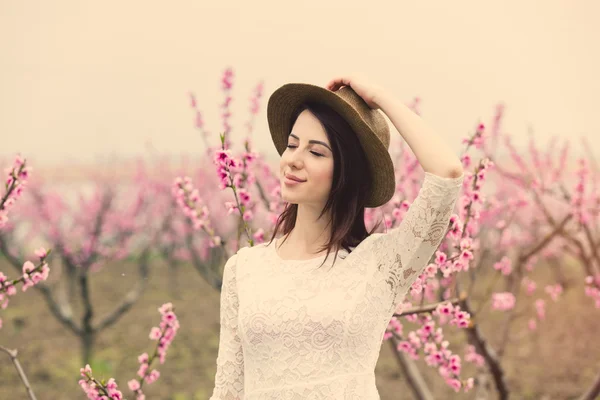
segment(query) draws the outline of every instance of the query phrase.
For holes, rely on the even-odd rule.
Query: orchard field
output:
[[[143,158],[82,169],[76,174],[67,165],[62,172],[37,171],[24,153],[3,161],[5,184],[0,199],[0,346],[0,399],[86,399],[85,391],[132,399],[208,399],[213,388],[219,339],[219,307],[223,263],[240,248],[270,240],[276,218],[283,211],[276,162],[252,149],[253,134],[252,125],[261,108],[262,84],[258,84],[251,96],[248,125],[232,134],[228,121],[233,71],[227,70],[222,81],[225,97],[220,134],[208,134],[194,95],[189,94],[203,156],[174,158]],[[600,392],[600,347],[596,344],[600,323],[600,174],[594,155],[583,143],[554,141],[540,149],[532,137],[527,147],[519,150],[502,128],[504,108],[499,106],[493,121],[477,123],[461,144],[465,181],[444,241],[390,322],[375,374],[382,399],[594,399]],[[396,228],[418,192],[424,173],[407,145],[391,148],[398,180],[396,194],[388,204],[366,213],[367,228],[383,219],[381,230]]]

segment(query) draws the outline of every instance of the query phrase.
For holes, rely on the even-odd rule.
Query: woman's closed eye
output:
[[[314,151],[312,151],[310,152],[316,156],[320,157],[324,157],[324,155]],[[287,145],[287,148],[291,148],[291,149],[299,147],[297,146]]]

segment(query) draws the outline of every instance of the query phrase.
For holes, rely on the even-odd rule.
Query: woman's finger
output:
[[[330,81],[329,81],[326,86],[327,89],[334,90],[336,84],[336,80],[335,79]]]
[[[334,91],[345,85],[350,85],[350,79],[348,78],[340,77],[332,80],[331,80],[327,86],[329,89]]]

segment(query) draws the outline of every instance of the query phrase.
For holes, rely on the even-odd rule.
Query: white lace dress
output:
[[[301,261],[280,259],[273,244],[242,248],[227,261],[224,270],[220,310],[220,339],[214,389],[210,400],[266,400],[347,399],[380,400],[374,372],[386,328],[398,304],[403,300],[411,285],[428,263],[444,236],[465,176],[457,178],[444,178],[426,172],[423,185],[399,226],[386,233],[377,233],[368,237],[350,252],[340,251],[335,265],[331,269],[334,253],[330,254],[325,264],[318,268],[325,256]]]

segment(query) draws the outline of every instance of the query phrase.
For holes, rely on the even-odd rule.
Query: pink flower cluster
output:
[[[462,222],[460,218],[457,214],[453,214],[450,219],[449,222],[450,228],[447,235],[450,238],[457,240],[461,237],[463,230],[463,226]]]
[[[230,143],[228,139],[228,135],[231,130],[231,125],[229,124],[229,120],[231,116],[230,104],[232,100],[231,94],[230,94],[233,84],[233,78],[234,74],[232,68],[227,68],[224,73],[222,80],[222,89],[225,95],[225,99],[221,107],[223,110],[221,116],[223,121],[225,141],[225,148],[231,148]]]
[[[470,321],[468,313],[461,311],[460,307],[447,303],[438,306],[432,315],[428,314],[419,316],[415,314],[405,316],[407,320],[420,324],[420,328],[410,332],[405,339],[399,341],[397,349],[407,354],[414,359],[418,359],[419,348],[423,350],[425,362],[430,366],[436,367],[440,375],[444,378],[446,383],[457,392],[462,388],[466,392],[472,389],[474,382],[472,377],[462,382],[459,378],[461,371],[461,360],[459,356],[451,352],[448,348],[449,342],[444,339],[443,332],[441,326],[436,329],[435,322],[432,316],[438,316],[441,325],[449,323],[461,327],[467,327]],[[385,333],[384,340],[395,334],[402,338],[402,326],[396,318],[392,318],[390,325],[392,330]]]
[[[519,154],[513,144],[509,136],[505,136],[504,141],[505,146],[509,149],[510,156],[521,172],[527,174],[529,170],[523,158]]]
[[[468,362],[470,362],[478,366],[478,367],[482,367],[485,365],[485,361],[483,356],[482,356],[476,352],[475,346],[471,345],[467,345],[467,349],[465,353],[464,360]]]
[[[0,229],[4,227],[8,222],[8,211],[14,204],[21,195],[31,171],[31,167],[26,166],[26,160],[19,155],[17,155],[14,161],[13,166],[6,169],[5,170],[7,177],[5,185],[6,187],[6,192],[0,200]]]
[[[466,312],[461,310],[460,306],[448,302],[448,303],[438,305],[431,315],[438,316],[441,325],[447,324],[454,325],[460,328],[465,328],[469,326],[470,320],[470,315]]]
[[[427,265],[422,274],[417,277],[411,286],[410,291],[411,295],[417,296],[427,288],[427,280],[436,278],[438,270],[442,272],[444,278],[448,278],[454,273],[469,270],[469,262],[474,258],[473,251],[477,249],[479,244],[470,237],[466,237],[460,240],[459,245],[460,253],[453,254],[450,259],[444,251],[436,251],[434,262]],[[457,227],[460,223],[457,215],[453,214],[450,219],[451,229],[461,230]],[[449,230],[448,236],[451,235]]]
[[[418,297],[424,292],[426,296],[431,295],[440,284],[449,287],[452,283],[452,274],[468,270],[475,253],[479,247],[479,240],[472,238],[479,230],[478,224],[485,199],[481,192],[482,183],[486,181],[486,174],[495,164],[487,158],[483,158],[478,164],[473,173],[466,171],[463,183],[463,195],[459,201],[459,212],[450,216],[449,227],[446,237],[454,241],[453,247],[443,242],[435,255],[434,262],[430,263],[412,285],[410,291],[413,296]],[[444,340],[441,326],[435,330],[435,324],[430,315],[419,318],[415,315],[407,315],[406,320],[420,323],[422,327],[406,335],[407,339],[400,342],[398,348],[416,358],[418,349],[423,347],[426,363],[436,367],[449,386],[458,391],[463,388],[467,391],[473,387],[474,382],[472,378],[462,382],[458,377],[461,369],[460,357],[451,353],[448,349],[448,342]],[[463,328],[470,326],[470,315],[449,302],[438,306],[431,315],[438,317],[440,325],[447,323]],[[484,125],[480,123],[473,137],[465,140],[468,145],[481,149],[484,144]],[[410,204],[406,202],[400,203],[396,197],[395,207],[391,214],[396,220],[401,218]],[[470,155],[466,154],[461,159],[465,170],[471,167],[472,161]],[[390,323],[393,331],[397,331],[397,335],[402,336],[400,323],[394,319]],[[442,272],[443,278],[436,284],[438,271]],[[457,249],[449,255],[443,249]],[[469,354],[472,360],[476,354]],[[450,296],[447,290],[445,296]]]
[[[258,113],[260,108],[260,100],[262,97],[264,88],[264,84],[261,80],[255,88],[253,93],[250,99],[251,104],[250,107],[250,120],[246,123],[246,127],[249,135],[251,135],[253,130],[253,122],[255,117]]]
[[[498,262],[494,263],[493,268],[502,272],[503,275],[509,275],[512,271],[512,264],[510,258],[506,256],[503,256],[501,260]]]
[[[585,159],[581,158],[579,161],[579,168],[576,173],[578,178],[575,186],[574,193],[571,199],[571,203],[572,211],[577,221],[582,224],[586,224],[591,220],[591,216],[585,208],[585,190],[587,182],[587,179],[590,173],[589,168]]]
[[[220,149],[215,152],[213,162],[217,168],[217,174],[220,180],[219,188],[223,190],[230,187],[239,187],[243,180],[242,171],[244,164],[241,160],[234,158],[230,149]],[[252,156],[248,159],[252,160]]]
[[[392,222],[397,222],[401,221],[408,210],[411,204],[411,203],[405,200],[400,200],[399,196],[395,196],[393,200],[393,208],[391,213],[393,220]],[[390,225],[385,227],[390,228]]]
[[[231,116],[230,105],[232,98],[230,93],[233,86],[233,68],[226,68],[221,81],[221,87],[225,95],[225,101],[221,105],[224,130],[220,136],[222,148],[215,150],[213,162],[217,167],[217,172],[219,179],[219,188],[223,190],[230,187],[234,193],[235,201],[224,202],[229,214],[239,213],[244,224],[250,245],[254,245],[254,240],[263,242],[265,233],[263,229],[259,229],[253,234],[247,223],[254,219],[254,210],[255,206],[252,202],[252,195],[248,189],[256,180],[254,174],[247,168],[260,157],[258,153],[251,151],[250,137],[246,138],[244,143],[245,151],[239,160],[231,155],[229,136],[231,129],[229,122]],[[201,214],[194,209],[199,197],[197,193],[193,193],[189,179],[186,183],[189,187],[182,186],[183,178],[177,178],[181,181],[175,183],[178,188],[174,188],[174,194],[186,215],[193,219],[195,229],[203,228],[211,237],[211,247],[221,245],[220,239],[214,232],[212,228],[208,227],[208,210],[203,209]],[[259,106],[264,87],[263,81],[258,83],[251,97],[250,119],[246,124],[249,135],[252,131],[253,120],[259,110]],[[201,129],[205,126],[200,113],[196,108],[196,98],[190,93],[191,105],[196,111],[196,126]],[[190,193],[191,197],[186,197],[186,193]]]
[[[591,276],[587,276],[585,279],[585,295],[591,297],[595,302],[595,306],[600,309],[600,274],[597,274],[595,277]]]
[[[505,311],[510,310],[514,308],[516,302],[516,298],[512,292],[503,292],[499,293],[492,293],[492,308],[495,310]]]
[[[200,129],[204,129],[204,121],[201,113],[197,108],[197,102],[196,98],[194,94],[190,92],[189,94],[190,100],[190,105],[196,112],[195,126]],[[203,133],[204,137],[208,135],[208,132],[204,131]]]
[[[553,301],[558,301],[558,297],[562,294],[563,290],[562,286],[559,284],[556,284],[552,285],[547,285],[545,288],[546,293],[550,296]]]
[[[525,276],[522,280],[522,285],[525,286],[525,290],[527,295],[532,295],[535,291],[537,289],[537,285],[535,281],[531,280],[529,277]]]
[[[273,187],[269,194],[271,199],[279,199],[277,200],[271,200],[269,203],[269,221],[272,227],[275,225],[280,214],[284,211],[285,207],[285,203],[281,199],[281,186],[278,184]],[[365,215],[366,217],[373,212],[371,208],[365,210]]]
[[[153,327],[149,335],[150,339],[158,341],[154,354],[150,358],[146,352],[137,357],[140,364],[137,374],[141,378],[128,381],[128,388],[136,394],[136,400],[145,400],[145,395],[142,390],[143,383],[151,384],[157,380],[160,376],[160,372],[154,369],[148,373],[148,369],[158,355],[161,365],[165,362],[167,351],[175,336],[180,326],[171,303],[166,303],[157,309],[162,315],[159,327]],[[80,385],[90,400],[122,400],[124,395],[119,391],[114,379],[110,378],[107,384],[97,381],[93,376],[91,367],[88,365],[80,369],[81,375],[87,379],[79,379]]]
[[[559,283],[554,285],[548,285],[545,287],[545,291],[555,303],[558,301],[558,297],[562,294],[563,290],[562,286]],[[537,316],[540,321],[544,320],[546,313],[546,301],[543,299],[537,299],[534,304],[536,311]],[[525,277],[523,281],[527,285],[527,294],[531,294],[536,288],[535,282],[531,281],[529,278]],[[537,328],[537,322],[535,318],[529,318],[528,325],[529,329],[533,331]]]
[[[237,211],[242,218],[245,224],[247,232],[250,231],[247,224],[250,221],[255,217],[252,210],[254,207],[252,196],[245,186],[255,182],[254,174],[248,171],[248,166],[257,159],[257,154],[251,151],[245,151],[242,155],[242,160],[235,159],[231,154],[231,150],[223,148],[215,152],[213,161],[216,166],[218,176],[220,180],[219,189],[231,188],[234,193],[235,202],[225,202],[229,215]],[[249,149],[249,142],[246,147]]]
[[[546,311],[546,304],[545,300],[541,299],[537,299],[534,304],[534,308],[535,307],[538,320],[541,321],[545,319]],[[532,331],[536,330],[537,328],[537,321],[534,316],[528,320],[528,328]]]
[[[545,300],[541,299],[537,299],[534,304],[536,309],[537,314],[540,320],[544,320],[546,313],[546,304]]]
[[[23,275],[19,278],[11,281],[0,271],[0,308],[6,309],[8,305],[10,296],[14,296],[17,292],[16,285],[21,282],[23,283],[22,290],[24,293],[28,288],[48,279],[49,273],[49,268],[46,259],[50,252],[41,247],[34,252],[40,261],[39,265],[37,267],[30,261],[25,262],[22,268]],[[0,318],[0,328],[2,328],[2,321]]]
[[[463,228],[464,232],[461,236],[467,235],[471,237],[475,236],[479,229],[478,223],[481,218],[481,213],[485,200],[485,196],[481,193],[482,183],[486,181],[486,175],[494,166],[493,162],[487,158],[483,158],[473,173],[466,171],[463,183],[463,188],[462,195],[458,202],[459,204],[459,219],[467,222]],[[463,159],[463,165],[471,163],[470,159],[467,155]],[[457,238],[451,231],[449,235],[452,237]]]
[[[161,322],[158,327],[153,327],[149,336],[153,340],[157,340],[158,342],[156,353],[159,357],[160,363],[164,364],[166,357],[166,353],[176,334],[179,328],[179,321],[174,313],[172,303],[164,303],[158,310],[162,316]]]
[[[466,138],[462,140],[462,143],[471,146],[471,145],[478,149],[482,149],[482,148],[484,144],[485,136],[484,137],[485,131],[485,127],[483,123],[481,123],[477,126],[475,134],[470,138]]]
[[[106,384],[97,381],[93,376],[93,371],[88,363],[85,367],[80,369],[81,375],[87,379],[80,379],[79,384],[86,394],[88,399],[93,400],[123,400],[124,398],[122,392],[118,390],[116,382],[114,378],[110,378]]]
[[[204,205],[202,205],[198,189],[192,185],[191,178],[186,176],[185,178],[177,177],[173,184],[171,193],[182,210],[185,216],[191,219],[193,228],[196,230],[202,229],[210,235],[210,246],[215,247],[221,245],[221,238],[215,234],[214,230],[211,226],[209,216],[209,209]]]

